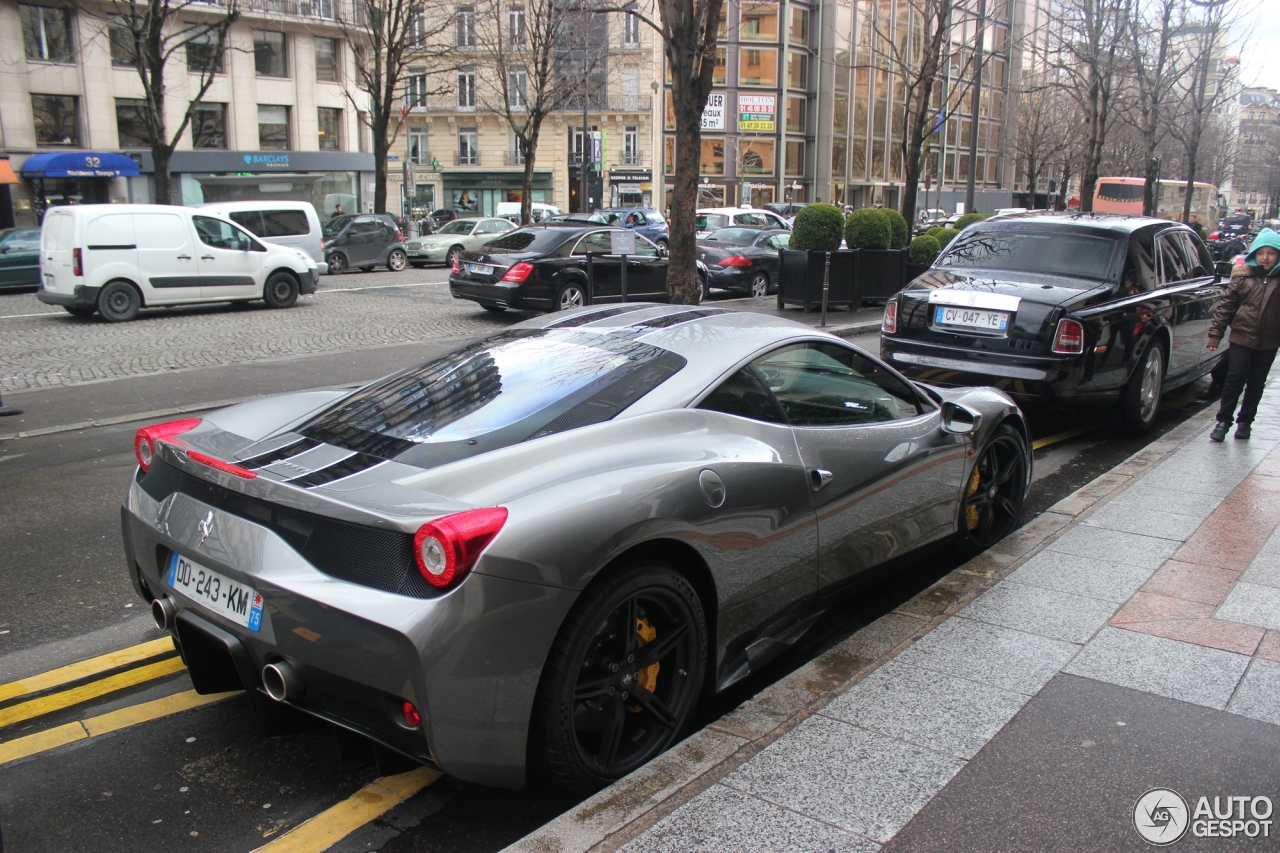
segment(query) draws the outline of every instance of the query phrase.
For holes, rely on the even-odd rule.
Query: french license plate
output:
[[[260,630],[262,615],[262,596],[253,589],[228,578],[181,555],[173,553],[170,560],[168,579],[169,586],[216,613],[253,631]]]
[[[935,324],[942,325],[961,326],[982,329],[992,331],[1006,331],[1009,314],[1003,312],[989,311],[947,306],[937,306],[935,316]]]
[[[494,267],[488,265],[478,264],[468,264],[469,273],[481,275],[488,275],[492,274]]]

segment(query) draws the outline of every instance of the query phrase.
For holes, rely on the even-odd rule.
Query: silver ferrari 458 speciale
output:
[[[598,788],[647,762],[679,739],[700,697],[728,687],[794,643],[832,600],[911,551],[949,543],[975,554],[1012,530],[1031,480],[1030,435],[1017,405],[995,388],[937,389],[909,381],[877,359],[837,338],[782,318],[713,308],[624,303],[540,316],[355,390],[312,391],[273,397],[138,431],[135,445],[139,465],[121,512],[130,577],[163,629],[172,632],[199,693],[245,689],[259,719],[301,711],[464,780],[518,789],[532,772],[579,790]]]

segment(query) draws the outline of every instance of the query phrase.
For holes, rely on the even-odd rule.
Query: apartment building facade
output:
[[[353,0],[238,0],[239,15],[219,56],[201,39],[179,48],[166,67],[166,120],[172,130],[198,92],[201,71],[212,70],[215,77],[171,157],[172,203],[186,204],[243,199],[307,200],[321,211],[371,209],[374,160],[358,115],[364,95],[351,84],[355,51],[349,39]],[[0,65],[0,150],[7,154],[17,182],[10,187],[13,220],[18,224],[37,224],[48,205],[153,201],[153,164],[139,117],[146,104],[137,70],[130,63],[108,3],[0,0],[0,45],[6,61]],[[186,6],[171,24],[175,31],[211,19],[223,10],[220,0]]]
[[[528,28],[538,26],[522,3],[512,2],[496,6],[453,6],[451,23],[438,35],[453,50],[447,71],[410,63],[405,89],[404,113],[389,170],[388,207],[399,189],[407,212],[415,218],[440,208],[491,216],[500,202],[521,202],[524,163],[503,106],[504,96],[520,120],[532,85],[522,61],[532,66],[538,57],[520,53]],[[654,159],[653,106],[660,66],[661,40],[635,16],[617,11],[586,15],[582,21],[567,21],[563,45],[554,60],[574,88],[542,124],[534,159],[532,200],[574,211],[581,210],[584,192],[589,209],[618,205],[648,206],[656,200],[653,179]],[[506,86],[497,80],[494,43],[501,38],[509,65]],[[632,7],[653,19],[650,1]]]
[[[1236,143],[1236,154],[1228,203],[1231,210],[1244,209],[1256,217],[1270,217],[1275,215],[1280,196],[1280,91],[1261,87],[1244,88],[1238,98],[1239,107]]]

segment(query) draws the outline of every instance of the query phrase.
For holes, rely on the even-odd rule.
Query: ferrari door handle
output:
[[[814,491],[819,491],[832,480],[834,476],[832,472],[824,469],[811,469],[810,474],[811,485]]]

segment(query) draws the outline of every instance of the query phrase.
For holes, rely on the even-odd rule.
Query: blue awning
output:
[[[21,167],[22,174],[27,177],[46,178],[79,177],[133,177],[139,175],[139,166],[134,160],[125,155],[113,153],[74,151],[63,151],[37,154],[28,158]]]

